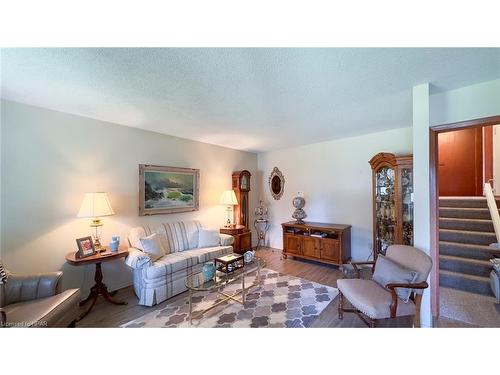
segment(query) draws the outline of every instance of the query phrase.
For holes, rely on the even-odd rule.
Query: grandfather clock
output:
[[[249,228],[249,203],[250,181],[251,174],[248,170],[237,171],[232,174],[232,188],[234,191],[239,205],[234,206],[234,218],[235,228],[221,228],[219,232],[231,235],[235,238],[233,246],[234,251],[241,254],[252,249],[251,238],[251,232]]]
[[[234,210],[234,223],[238,225],[243,225],[248,231],[249,227],[249,202],[250,180],[251,175],[249,171],[244,170],[232,173],[232,189],[234,190],[238,203]]]

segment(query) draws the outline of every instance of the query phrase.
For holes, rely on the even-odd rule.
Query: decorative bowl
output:
[[[244,253],[244,259],[245,263],[251,263],[253,260],[255,256],[255,255],[254,251],[248,251]]]

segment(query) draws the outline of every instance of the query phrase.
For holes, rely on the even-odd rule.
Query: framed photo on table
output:
[[[141,164],[139,167],[139,216],[195,211],[199,210],[199,195],[200,173],[199,169],[183,168],[162,166],[148,165]]]
[[[89,237],[85,237],[77,239],[76,240],[78,248],[78,252],[76,254],[76,258],[82,258],[90,256],[96,254],[96,252],[93,241],[91,236],[87,236]]]

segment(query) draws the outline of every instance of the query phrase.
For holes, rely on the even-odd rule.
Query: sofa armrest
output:
[[[153,265],[150,256],[146,253],[136,248],[132,247],[128,249],[129,253],[125,260],[125,264],[131,268],[134,269],[139,269]]]
[[[61,292],[61,284],[63,272],[58,271],[54,272],[26,275],[9,274],[8,282],[4,285],[5,289],[5,301],[6,305],[19,302],[23,302],[46,297],[53,296]]]
[[[220,233],[220,245],[223,246],[229,246],[233,245],[234,241],[234,237],[230,235]]]

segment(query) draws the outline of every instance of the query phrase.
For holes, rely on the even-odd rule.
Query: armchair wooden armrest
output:
[[[366,261],[364,262],[350,262],[350,263],[353,267],[354,270],[356,274],[356,278],[360,279],[360,270],[358,267],[358,266],[365,265],[369,265],[373,266],[371,268],[372,275],[374,271],[375,261]]]
[[[392,299],[390,307],[391,318],[395,318],[396,316],[398,301],[398,297],[395,290],[397,288],[425,289],[428,288],[428,282],[424,281],[420,283],[390,283],[386,285],[386,288],[390,290]]]

